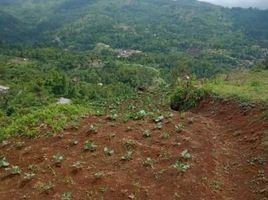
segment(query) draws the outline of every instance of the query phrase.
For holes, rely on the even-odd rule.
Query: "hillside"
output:
[[[33,200],[102,200],[106,199],[163,200],[199,200],[265,200],[268,196],[268,28],[268,10],[233,8],[225,8],[193,0],[14,0],[0,0],[0,200],[26,199]]]
[[[1,42],[8,45],[14,44],[31,46],[41,45],[64,48],[71,50],[93,50],[98,43],[104,43],[114,48],[139,50],[145,52],[134,61],[142,64],[148,56],[147,62],[159,64],[163,67],[175,67],[183,64],[179,60],[186,60],[190,71],[203,75],[207,75],[204,68],[208,66],[213,73],[234,67],[247,67],[267,55],[267,40],[268,32],[266,23],[268,16],[268,11],[263,11],[251,9],[228,9],[192,0],[188,1],[182,0],[177,1],[155,0],[149,0],[143,1],[135,0],[123,1],[119,0],[109,1],[105,0],[95,1],[76,0],[44,1],[0,1],[1,9],[19,21],[22,32],[14,32],[19,35],[21,40],[16,43],[12,42],[14,31],[10,30],[11,35],[1,38]],[[3,27],[9,25],[8,19],[4,19],[0,22]]]

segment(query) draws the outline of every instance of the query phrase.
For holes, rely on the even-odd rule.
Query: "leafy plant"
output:
[[[184,128],[184,125],[182,123],[178,123],[175,127],[175,128],[177,132],[181,132]]]
[[[29,173],[24,173],[24,175],[23,179],[27,181],[31,180],[35,175],[35,174],[31,172]]]
[[[105,174],[103,171],[100,171],[96,173],[95,172],[94,177],[98,179],[102,178]]]
[[[91,141],[87,140],[84,144],[84,150],[91,151],[92,152],[96,150],[97,146],[98,145],[96,145]]]
[[[192,86],[190,82],[188,82],[184,84],[186,85],[181,85],[177,87],[177,88],[171,97],[170,104],[170,105],[173,110],[182,111],[187,110],[197,105],[197,104],[201,99],[204,95],[204,90],[196,88],[193,86]]]
[[[4,168],[9,166],[9,164],[6,159],[5,157],[4,157],[0,159],[0,168]]]
[[[19,166],[12,166],[10,169],[10,171],[12,175],[16,175],[21,173],[21,170]]]
[[[91,124],[89,127],[88,133],[93,134],[97,134],[98,132],[98,125],[96,124]]]
[[[144,137],[146,138],[151,137],[151,135],[152,135],[150,130],[149,129],[145,129],[147,130],[144,130],[143,134],[143,138]]]
[[[182,158],[186,159],[190,159],[191,157],[191,155],[187,149],[185,149],[185,150],[181,152],[181,154]]]
[[[72,196],[72,192],[64,192],[61,196],[61,200],[71,200],[73,195]]]
[[[132,151],[127,151],[127,153],[125,155],[121,156],[121,160],[125,161],[129,161],[132,157]]]
[[[175,164],[173,166],[174,168],[179,170],[183,172],[184,172],[191,167],[190,166],[189,164],[186,164],[178,160],[177,160]]]
[[[81,170],[83,167],[83,163],[85,162],[79,161],[75,161],[75,163],[74,161],[70,167],[75,171]]]
[[[108,147],[104,147],[104,151],[106,154],[111,156],[114,152],[114,150],[112,148]]]
[[[64,157],[60,154],[56,154],[52,156],[52,161],[53,161],[55,165],[60,165],[61,163],[64,159]]]
[[[159,122],[155,125],[155,128],[159,130],[162,129],[162,124],[163,123]]]
[[[168,132],[164,132],[161,136],[162,139],[169,139],[170,138],[170,134]]]
[[[154,120],[154,122],[158,123],[164,120],[164,116],[160,115],[161,116],[157,116]]]
[[[78,140],[77,140],[74,138],[70,140],[70,145],[72,145],[73,146],[78,144]]]
[[[154,161],[153,160],[153,159],[148,157],[149,158],[147,158],[143,161],[143,165],[146,167],[149,167],[153,168]]]

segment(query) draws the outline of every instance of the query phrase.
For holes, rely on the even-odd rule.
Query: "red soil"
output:
[[[223,101],[207,98],[196,108],[189,112],[182,114],[175,112],[171,119],[164,119],[161,130],[154,129],[155,124],[152,120],[148,119],[124,123],[119,121],[109,121],[104,117],[88,116],[83,119],[79,127],[69,127],[62,134],[52,137],[32,139],[18,138],[11,139],[0,147],[0,155],[5,156],[10,165],[18,165],[22,171],[20,175],[11,175],[10,171],[0,168],[0,199],[6,200],[31,199],[63,199],[63,192],[71,192],[73,200],[92,199],[112,199],[116,200],[125,199],[157,200],[164,199],[171,200],[175,199],[186,200],[259,200],[268,198],[268,167],[264,160],[268,161],[268,122],[261,118],[260,114],[263,110],[260,106],[251,108],[238,106],[240,104],[230,101]],[[98,146],[95,152],[85,151],[83,148],[85,140],[92,140]],[[173,167],[177,159],[189,164],[190,168],[183,172]],[[52,156],[58,153],[65,157],[59,167],[52,162]],[[100,125],[97,134],[89,133],[89,126],[92,122]],[[75,171],[70,167],[75,161],[83,161],[83,167],[79,170]],[[32,179],[27,181],[23,180],[24,172],[34,171],[35,175]],[[133,153],[131,158],[128,162],[120,159],[130,149]],[[181,158],[181,152],[186,149],[192,154],[189,160]],[[185,127],[179,134],[174,128],[177,123],[183,123]],[[151,129],[152,137],[144,138],[142,133],[146,129]],[[110,147],[115,151],[111,156],[104,153],[104,147]],[[152,167],[143,165],[146,158],[150,158],[154,161]],[[123,142],[128,138],[136,142],[132,145],[127,145]],[[163,132],[168,132],[171,137],[163,139]],[[70,145],[73,138],[78,141],[78,145]]]

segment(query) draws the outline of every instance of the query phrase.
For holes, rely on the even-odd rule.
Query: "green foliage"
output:
[[[242,101],[248,101],[252,102],[261,101],[268,102],[268,87],[267,83],[268,79],[268,70],[253,71],[249,71],[245,70],[244,71],[234,72],[227,75],[221,75],[211,80],[207,80],[203,85],[203,88],[209,92],[221,97],[233,97],[237,98]]]
[[[84,150],[93,152],[94,151],[96,150],[97,146],[98,145],[96,145],[91,141],[87,140],[84,144]]]
[[[173,166],[174,168],[180,171],[185,172],[190,168],[190,165],[188,164],[186,164],[178,160],[177,160],[175,164]]]
[[[90,112],[91,110],[82,106],[76,105],[64,105],[52,104],[48,106],[36,111],[32,111],[31,113],[24,115],[20,115],[12,117],[11,123],[4,124],[0,127],[1,133],[0,138],[5,138],[12,135],[17,134],[30,137],[36,136],[38,134],[53,134],[58,132],[62,130],[69,122],[74,121],[85,112]],[[42,125],[43,129],[39,127]]]
[[[5,157],[4,157],[0,159],[0,168],[4,168],[9,166],[9,164],[6,159]]]
[[[175,91],[171,97],[170,101],[170,105],[172,109],[180,111],[184,111],[189,109],[197,105],[197,104],[201,99],[204,95],[204,91],[201,89],[196,88],[190,84],[187,83],[187,85],[182,85],[177,87]]]

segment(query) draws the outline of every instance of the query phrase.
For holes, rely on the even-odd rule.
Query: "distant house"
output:
[[[4,93],[8,92],[10,88],[9,87],[0,85],[0,93]]]

